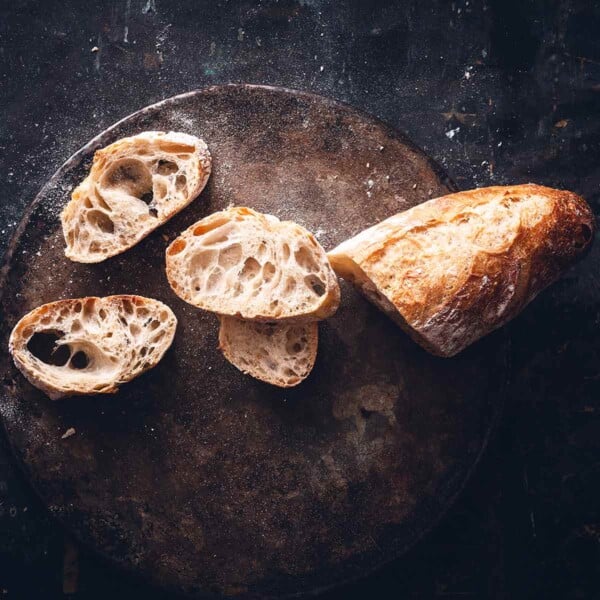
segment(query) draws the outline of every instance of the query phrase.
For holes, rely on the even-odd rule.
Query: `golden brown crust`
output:
[[[420,344],[434,354],[451,357],[479,338],[509,321],[544,288],[557,279],[565,269],[588,250],[594,237],[595,225],[593,214],[584,200],[573,193],[531,184],[513,186],[499,186],[461,192],[432,200],[390,218],[343,243],[328,255],[338,274],[352,276],[363,288],[367,279],[395,309],[393,317]],[[355,273],[349,273],[348,259],[354,264]]]

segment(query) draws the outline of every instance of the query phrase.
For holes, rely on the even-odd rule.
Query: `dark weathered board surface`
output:
[[[173,347],[156,368],[110,397],[76,398],[53,403],[24,381],[3,353],[1,414],[14,450],[46,505],[83,541],[118,563],[161,585],[188,592],[279,595],[313,591],[361,575],[405,550],[435,523],[462,486],[481,453],[500,407],[506,375],[504,332],[494,334],[450,361],[433,357],[418,348],[384,316],[344,284],[342,305],[335,317],[322,324],[318,360],[309,380],[293,390],[277,390],[238,373],[216,350],[216,318],[183,303],[172,294],[164,276],[164,250],[169,240],[197,219],[235,202],[299,222],[314,232],[326,249],[373,223],[453,187],[429,159],[398,134],[368,116],[318,96],[269,87],[223,86],[175,97],[134,114],[96,138],[62,167],[40,194],[10,250],[2,298],[2,345],[18,317],[37,305],[60,298],[130,292],[157,298],[171,305],[180,322]],[[73,186],[84,176],[94,150],[122,136],[148,129],[179,130],[204,137],[214,157],[214,170],[206,190],[189,208],[126,254],[90,267],[65,260],[58,215]],[[77,434],[63,441],[61,434],[72,426]]]

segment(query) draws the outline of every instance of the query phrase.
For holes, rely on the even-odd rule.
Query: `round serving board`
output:
[[[217,350],[217,318],[183,303],[170,290],[164,272],[164,251],[170,240],[196,220],[234,203],[295,221],[314,232],[326,250],[386,217],[452,189],[452,185],[436,165],[398,133],[373,118],[331,100],[311,94],[264,86],[230,85],[188,93],[138,111],[101,134],[65,163],[40,193],[19,228],[8,253],[2,290],[1,342],[5,350],[10,329],[23,314],[46,301],[82,296],[133,293],[158,298],[172,307],[180,322],[173,345],[157,368],[124,386],[117,395],[50,401],[21,377],[5,351],[1,353],[1,412],[8,437],[28,477],[52,513],[82,541],[109,558],[167,588],[192,594],[281,596],[314,591],[360,576],[403,552],[438,520],[462,487],[480,455],[499,412],[506,375],[506,341],[503,333],[495,333],[454,359],[440,359],[427,354],[344,282],[338,314],[320,325],[319,355],[311,376],[297,388],[281,391],[239,373]],[[184,131],[206,139],[214,159],[213,172],[206,189],[188,208],[125,254],[96,265],[75,264],[64,257],[59,213],[74,186],[85,176],[95,150],[123,136],[156,129]],[[77,430],[74,436],[60,439],[68,427]]]

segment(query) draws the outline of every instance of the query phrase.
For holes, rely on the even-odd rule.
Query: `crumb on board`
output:
[[[61,437],[61,439],[66,439],[76,434],[76,432],[75,428],[71,427],[65,431]]]
[[[99,52],[99,48],[98,46],[94,46],[91,50],[92,54],[93,53]]]

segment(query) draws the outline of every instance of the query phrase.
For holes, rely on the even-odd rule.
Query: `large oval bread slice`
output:
[[[387,313],[420,344],[432,353],[442,356],[452,356],[483,336],[509,321],[544,288],[558,278],[564,270],[587,252],[594,238],[595,223],[592,211],[582,198],[573,193],[530,184],[484,188],[461,192],[431,200],[387,219],[344,242],[328,254],[337,274],[351,281],[374,303]]]
[[[40,306],[23,317],[13,329],[9,342],[9,349],[18,368],[29,381],[53,399],[71,395],[98,394],[116,392],[120,384],[129,381],[157,364],[171,344],[175,333],[177,320],[170,308],[157,300],[138,296],[120,295],[102,298],[96,297],[62,300]]]
[[[130,248],[189,204],[203,190],[211,170],[211,157],[204,141],[184,133],[150,131],[122,139],[96,152],[89,176],[72,192],[72,198],[61,214],[61,219],[66,246],[65,255],[75,262],[96,263],[121,253]]]
[[[312,322],[304,324],[284,323],[265,323],[241,320],[234,317],[220,316],[219,346],[226,359],[242,372],[267,383],[285,388],[299,385],[310,373],[316,360],[318,341],[318,322]]]
[[[308,321],[328,318],[338,309],[340,295],[338,282],[323,249],[311,233],[297,224],[259,213],[245,207],[236,207],[212,214],[189,227],[168,248],[166,254],[166,272],[173,290],[185,301],[200,308],[220,314],[261,321],[286,320]]]

